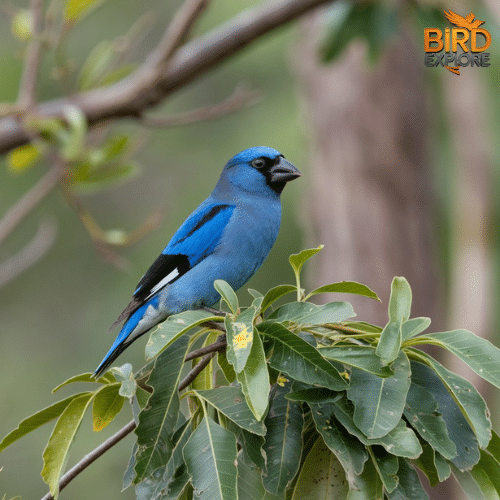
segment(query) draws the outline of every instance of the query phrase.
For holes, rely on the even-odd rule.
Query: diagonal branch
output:
[[[165,50],[167,34],[143,64],[133,73],[126,78],[108,87],[96,89],[70,97],[57,99],[41,103],[34,111],[41,117],[61,117],[65,107],[70,104],[78,106],[85,115],[90,126],[107,120],[130,116],[140,117],[148,108],[156,105],[169,95],[230,57],[263,35],[299,17],[306,12],[332,0],[280,0],[247,10],[232,19],[227,23],[177,49],[173,54]],[[16,120],[14,115],[0,119],[0,155],[29,141],[29,135]],[[164,65],[165,59],[169,56],[168,62]]]

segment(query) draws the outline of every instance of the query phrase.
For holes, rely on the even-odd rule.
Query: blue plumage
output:
[[[136,288],[131,301],[111,328],[125,322],[109,351],[94,373],[96,377],[101,375],[128,345],[172,314],[215,304],[220,298],[212,283],[217,279],[224,279],[236,290],[249,280],[267,256],[276,239],[279,230],[281,215],[280,195],[286,183],[300,176],[300,172],[277,151],[267,147],[254,147],[240,152],[228,161],[212,193],[184,222],[160,255],[143,276]]]

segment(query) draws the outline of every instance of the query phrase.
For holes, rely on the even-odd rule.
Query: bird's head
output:
[[[287,182],[296,179],[302,175],[296,167],[284,158],[282,154],[276,150],[268,147],[259,146],[247,149],[239,153],[229,160],[224,169],[221,178],[228,181],[232,186],[254,194],[271,194],[279,196]]]

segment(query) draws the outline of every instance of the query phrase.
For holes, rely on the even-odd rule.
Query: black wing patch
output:
[[[121,313],[110,329],[111,330],[123,321],[128,319],[133,312],[134,312],[152,295],[168,284],[175,281],[188,271],[191,267],[187,256],[180,254],[170,255],[172,254],[161,254],[153,263],[140,280],[137,286],[132,299],[125,309]]]

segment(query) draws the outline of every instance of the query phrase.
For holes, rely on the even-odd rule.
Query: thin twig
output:
[[[55,161],[50,169],[40,181],[28,191],[25,195],[9,208],[3,217],[0,221],[0,243],[4,240],[23,218],[29,214],[58,184],[64,175],[65,170],[61,162]]]
[[[55,240],[57,232],[57,227],[54,221],[49,219],[45,219],[40,222],[38,230],[33,239],[19,252],[4,262],[0,264],[0,288],[4,286],[16,278],[30,267],[40,260],[52,246]]]
[[[19,91],[17,103],[20,108],[27,109],[33,106],[36,100],[36,87],[38,72],[40,64],[42,51],[42,41],[41,37],[43,18],[43,0],[30,0],[30,9],[33,21],[33,27],[32,38],[28,45]]]
[[[203,370],[210,362],[212,358],[216,355],[217,351],[214,351],[204,356],[193,368],[179,384],[179,391],[185,389]]]
[[[315,8],[333,0],[281,0],[270,3],[265,3],[241,13],[222,26],[178,48],[170,57],[167,64],[158,66],[158,61],[165,61],[166,53],[161,51],[166,47],[162,43],[151,53],[146,62],[133,73],[122,80],[107,87],[102,87],[68,97],[47,101],[38,105],[35,111],[38,116],[62,118],[64,108],[70,104],[77,105],[85,115],[90,126],[112,119],[134,116],[141,117],[145,111],[161,102],[169,95],[230,57],[258,38]],[[0,155],[29,141],[29,135],[13,115],[0,119]]]
[[[72,481],[76,477],[91,464],[111,448],[133,431],[136,427],[136,422],[132,420],[116,433],[101,444],[89,453],[65,474],[62,477],[59,484],[59,492]],[[40,500],[53,500],[53,496],[49,492]]]
[[[143,116],[141,119],[141,124],[147,127],[160,127],[164,128],[185,125],[212,119],[232,113],[255,103],[261,99],[263,93],[257,90],[251,91],[244,90],[242,87],[237,87],[232,95],[223,101],[214,105],[166,116]]]
[[[227,342],[224,334],[214,343],[199,349],[192,351],[185,356],[185,362],[189,361],[196,358],[200,357],[209,353],[215,353],[219,352],[223,350],[227,347]]]

